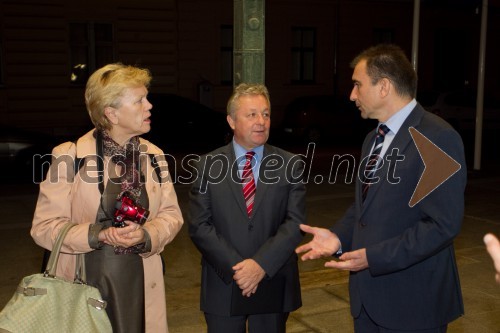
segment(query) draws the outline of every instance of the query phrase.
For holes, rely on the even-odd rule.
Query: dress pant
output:
[[[261,314],[241,316],[222,316],[206,313],[205,312],[205,317],[208,329],[207,333],[224,333],[228,332],[235,333],[246,333],[247,325],[248,320],[248,333],[286,333],[286,322],[290,313],[281,313]]]
[[[364,307],[362,307],[360,314],[357,318],[354,318],[354,329],[355,333],[447,333],[447,325],[442,326],[437,328],[420,330],[394,330],[381,327],[376,324],[370,317],[366,311]]]

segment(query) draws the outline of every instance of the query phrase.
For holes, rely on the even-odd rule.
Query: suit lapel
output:
[[[246,205],[243,194],[243,189],[240,177],[238,171],[238,165],[234,151],[233,143],[232,142],[227,145],[225,150],[223,152],[227,155],[229,163],[229,172],[232,174],[228,174],[224,180],[228,186],[229,186],[234,197],[243,214],[246,216],[247,214]]]
[[[376,129],[368,133],[363,143],[360,157],[361,159],[358,172],[358,180],[355,191],[356,198],[356,202],[359,203],[358,206],[360,210],[363,208],[362,191],[362,183],[364,179],[364,171],[368,162],[371,149],[374,143],[376,135]]]
[[[237,202],[243,214],[247,217],[247,212],[245,200],[244,200],[242,184],[238,172],[238,163],[236,163],[236,157],[234,151],[233,143],[229,143],[223,153],[227,154],[230,165],[230,172],[233,174],[227,176],[225,181],[231,189],[231,191]],[[259,179],[256,178],[257,186],[253,210],[250,220],[252,220],[260,206],[270,185],[264,182],[261,182],[261,177],[265,171],[262,162],[259,168]],[[261,161],[267,156],[274,153],[272,146],[265,144]]]
[[[255,213],[258,209],[263,200],[268,189],[270,185],[265,182],[261,182],[261,180],[265,171],[262,162],[259,167],[259,179],[255,180],[259,183],[257,183],[257,187],[254,205],[253,211],[254,213],[253,212],[251,218],[252,220],[255,215]],[[264,146],[263,155],[261,161],[264,161],[266,156],[270,154],[274,153],[269,145],[265,144]]]
[[[398,154],[404,155],[404,153],[412,142],[412,138],[409,131],[409,127],[416,127],[420,122],[423,115],[423,108],[418,103],[406,119],[391,143],[386,152],[386,157],[394,149],[399,149]],[[364,203],[362,203],[360,185],[358,187],[358,199],[361,204],[361,215],[365,212],[378,191],[383,187],[389,185],[385,180],[389,170],[389,163],[384,158],[384,164],[381,169],[376,172],[376,176],[380,177],[378,183],[371,185]],[[371,146],[369,145],[364,154],[368,154]],[[368,142],[373,144],[373,138]]]

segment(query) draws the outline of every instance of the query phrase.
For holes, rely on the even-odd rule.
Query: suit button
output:
[[[248,228],[249,231],[252,231],[253,230],[253,226],[251,225],[249,225]]]
[[[365,223],[360,223],[360,225],[362,228],[366,227],[367,224]]]

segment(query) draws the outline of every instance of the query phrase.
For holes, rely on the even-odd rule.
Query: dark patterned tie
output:
[[[375,143],[371,154],[367,164],[366,164],[363,176],[362,191],[362,198],[364,202],[368,191],[372,182],[372,178],[375,172],[380,156],[379,156],[381,152],[385,136],[390,130],[385,124],[380,124],[377,131],[377,135],[375,139]]]
[[[253,208],[255,195],[256,191],[256,186],[252,169],[252,159],[255,153],[255,152],[251,151],[246,153],[245,158],[246,156],[246,162],[243,168],[242,176],[243,184],[243,193],[246,204],[247,209],[247,213],[250,218]]]

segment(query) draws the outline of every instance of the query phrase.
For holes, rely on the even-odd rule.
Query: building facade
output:
[[[149,0],[140,2],[127,0],[87,1],[45,0],[0,0],[0,120],[2,125],[34,130],[57,136],[81,134],[91,126],[85,107],[83,95],[86,79],[93,70],[109,62],[121,62],[149,68],[154,76],[150,91],[178,94],[222,112],[232,89],[232,56],[233,0]],[[361,50],[379,42],[392,42],[398,44],[411,55],[413,19],[413,0],[372,1],[366,0],[267,0],[265,10],[265,82],[271,93],[274,126],[279,126],[286,105],[299,96],[316,95],[348,96],[352,87],[350,61]],[[477,83],[481,5],[480,1],[422,1],[421,8],[419,53],[418,60],[419,89],[449,90],[466,86],[475,87]],[[485,88],[493,93],[500,89],[500,68],[496,61],[500,56],[498,18],[500,14],[498,1],[490,1],[488,23]]]

